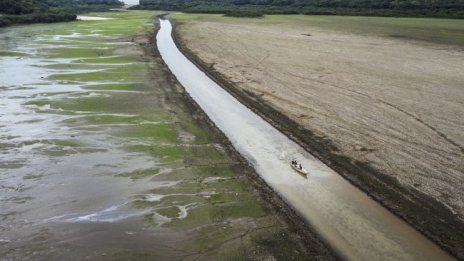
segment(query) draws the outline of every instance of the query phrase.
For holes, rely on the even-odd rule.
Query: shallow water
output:
[[[0,56],[0,151],[1,155],[0,168],[0,213],[2,222],[0,227],[2,242],[0,252],[4,258],[21,260],[49,258],[54,259],[62,256],[59,246],[51,252],[47,251],[54,242],[80,237],[79,228],[63,237],[61,231],[67,231],[68,223],[93,223],[96,228],[102,223],[112,223],[143,215],[147,210],[135,210],[130,207],[132,196],[157,187],[156,183],[135,183],[125,178],[114,178],[116,174],[159,167],[159,163],[149,155],[137,152],[128,152],[124,140],[105,133],[105,131],[117,130],[120,126],[103,125],[99,124],[72,126],[65,122],[89,116],[108,117],[130,117],[136,114],[105,113],[63,109],[56,105],[58,100],[65,103],[69,99],[110,98],[113,91],[88,91],[85,86],[103,83],[90,81],[69,83],[52,80],[49,76],[77,72],[71,69],[49,69],[48,65],[63,64],[70,64],[77,59],[65,58],[51,58],[46,55],[60,44],[66,47],[80,46],[75,43],[69,44],[68,40],[74,37],[78,34],[40,36],[39,32],[49,30],[44,26],[7,28],[0,36],[0,49],[22,52],[23,56]],[[101,71],[101,68],[78,70],[79,73],[91,73]],[[125,229],[142,229],[132,223],[127,223]],[[52,45],[37,43],[44,40],[52,40],[56,44]],[[115,236],[116,231],[106,231],[107,237]],[[93,127],[94,131],[82,131],[87,127]],[[142,90],[135,95],[145,95]],[[119,47],[123,47],[129,43],[121,43]],[[113,67],[124,66],[113,63]],[[138,144],[147,142],[139,139]],[[86,45],[94,45],[91,41]],[[129,126],[137,125],[132,122]],[[106,185],[111,181],[111,186]]]
[[[328,167],[306,152],[299,146],[278,131],[235,99],[190,62],[177,48],[171,36],[172,26],[168,20],[160,20],[161,28],[157,36],[157,45],[163,59],[181,84],[212,120],[226,135],[238,151],[250,161],[264,180],[306,219],[332,247],[349,260],[454,260],[450,256],[429,240],[353,186]],[[309,172],[307,180],[299,175],[291,168],[289,163],[294,158],[298,159]]]
[[[241,175],[240,165],[228,156],[219,141],[215,139],[208,128],[201,126],[183,102],[159,58],[146,55],[141,47],[131,41],[135,36],[153,30],[152,12],[127,11],[103,14],[113,19],[12,27],[0,30],[0,260],[169,260],[175,258],[222,260],[224,256],[245,257],[291,256],[297,259],[304,255],[300,242],[289,234],[285,223],[274,217],[275,213],[264,207],[257,194]]]

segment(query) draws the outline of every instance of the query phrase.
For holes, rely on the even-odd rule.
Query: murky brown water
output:
[[[357,189],[325,165],[309,154],[239,102],[209,78],[189,61],[177,48],[171,36],[172,27],[168,20],[160,20],[161,28],[157,37],[158,48],[165,62],[176,77],[213,121],[226,135],[240,152],[252,163],[259,174],[292,206],[343,256],[349,260],[454,260],[450,256],[433,243]],[[304,178],[294,172],[289,164],[292,158],[297,158],[309,171],[308,179]]]

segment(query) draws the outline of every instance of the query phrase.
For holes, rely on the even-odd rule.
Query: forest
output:
[[[240,17],[240,13],[248,14],[252,13],[258,16],[262,14],[300,14],[323,15],[359,15],[382,16],[401,16],[424,17],[435,17],[464,18],[464,0],[140,0],[140,5],[134,8],[143,9],[178,10],[188,12],[221,13],[233,13]]]
[[[35,23],[47,23],[54,22],[71,21],[76,19],[76,14],[81,12],[96,11],[103,11],[113,7],[119,7],[123,5],[123,2],[116,0],[0,0],[0,27],[16,24]]]

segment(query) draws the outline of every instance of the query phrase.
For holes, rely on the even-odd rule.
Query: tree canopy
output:
[[[123,2],[116,0],[0,0],[0,27],[21,23],[35,23],[39,22],[44,23],[68,21],[76,20],[76,12],[107,10],[110,7],[122,6]]]
[[[29,14],[33,13],[46,12],[53,10],[65,9],[85,7],[94,6],[120,6],[124,4],[117,0],[0,0],[0,13],[4,14],[17,15]]]
[[[140,0],[140,4],[137,8],[149,9],[178,10],[196,12],[226,13],[232,11],[242,10],[247,13],[250,10],[261,11],[267,13],[290,13],[323,14],[371,15],[394,16],[426,16],[447,17],[464,18],[464,0]]]

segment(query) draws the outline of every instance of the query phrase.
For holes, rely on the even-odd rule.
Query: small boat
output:
[[[307,170],[302,167],[301,164],[297,163],[295,164],[291,163],[291,167],[296,171],[301,174],[305,176],[308,174]]]

